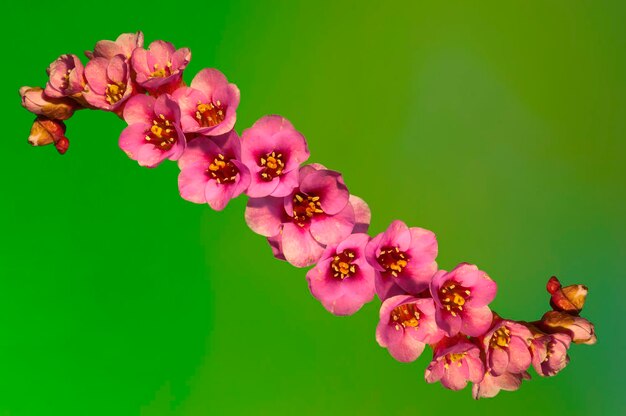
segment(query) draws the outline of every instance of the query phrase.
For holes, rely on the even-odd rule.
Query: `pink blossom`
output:
[[[366,245],[370,238],[367,234],[357,233],[349,236],[338,244],[329,245],[324,251],[316,266],[309,271],[306,276],[312,295],[321,302],[328,311],[336,315],[350,315],[355,313],[366,303],[372,300],[374,296],[374,271],[366,260],[364,252]]]
[[[69,98],[53,98],[45,96],[43,88],[38,87],[23,87],[19,90],[22,101],[22,106],[33,114],[44,116],[51,119],[62,120],[68,119],[73,115],[74,111],[80,107],[75,101]]]
[[[418,298],[408,295],[398,295],[386,299],[380,307],[380,319],[376,331],[376,339],[380,346],[387,348],[390,354],[397,360],[403,362],[410,362],[416,360],[422,353],[426,344],[433,344],[441,340],[444,334],[437,326],[434,318],[435,308],[432,298]]]
[[[86,50],[85,55],[90,59],[101,57],[109,60],[118,55],[123,55],[126,60],[129,60],[134,50],[138,48],[142,48],[144,43],[144,34],[140,31],[135,33],[124,33],[118,36],[115,41],[107,40],[98,41],[95,46],[93,52]]]
[[[386,231],[379,234],[371,240],[366,249],[367,258],[376,271],[376,292],[382,301],[389,297],[407,292],[411,294],[416,294],[428,288],[429,283],[437,268],[436,258],[438,249],[435,233],[418,227],[409,228],[401,221],[397,220],[392,222]]]
[[[215,140],[201,136],[193,139],[188,145],[184,153],[178,161],[178,165],[181,170],[178,180],[180,194],[186,200],[197,203],[207,203],[215,210],[222,210],[230,200],[244,192],[250,181],[250,176],[247,167],[240,162],[240,141],[236,132],[232,130],[223,137],[218,136]]]
[[[175,101],[173,101],[169,95],[165,94],[156,98],[144,95],[136,95],[129,100],[124,109],[123,116],[128,125],[121,133],[119,144],[131,159],[136,160],[141,166],[154,167],[161,163],[164,159],[177,160],[182,154],[186,146],[185,137],[180,127],[180,111]]]
[[[251,170],[252,177],[250,186],[247,193],[250,197],[256,198],[268,196],[281,197],[289,195],[298,184],[299,172],[298,167],[310,156],[305,137],[297,131],[287,119],[276,115],[261,117],[253,126],[242,133],[242,160]]]
[[[253,231],[267,237],[274,237],[274,245],[279,247],[287,261],[298,268],[313,265],[321,256],[326,245],[337,244],[351,234],[355,226],[355,215],[353,206],[349,201],[349,193],[340,173],[312,165],[306,165],[299,169],[299,184],[290,195],[283,198],[267,197],[250,199],[246,209],[246,222]]]
[[[182,79],[182,71],[185,69],[191,58],[191,51],[187,48],[183,48],[176,50],[174,46],[168,42],[157,40],[150,44],[148,50],[142,48],[138,48],[133,51],[131,59],[132,67],[136,73],[136,80],[139,85],[150,91],[157,91],[167,87],[172,91],[179,86]]]
[[[217,69],[203,69],[194,78],[189,87],[181,87],[173,93],[173,98],[178,102],[181,109],[181,123],[184,132],[189,132],[212,136],[224,134],[233,129],[236,121],[236,112],[240,99],[240,92],[236,85],[228,82],[227,78]]]
[[[515,373],[506,372],[499,376],[495,376],[490,373],[490,371],[487,371],[483,379],[480,383],[473,384],[472,393],[474,399],[487,398],[495,397],[501,390],[510,391],[515,391],[521,386],[522,380],[528,380],[531,378],[529,372]]]
[[[96,57],[89,61],[85,69],[85,74],[88,84],[88,88],[84,95],[85,100],[91,105],[97,108],[107,111],[111,111],[115,110],[123,104],[133,93],[133,87],[130,78],[130,69],[128,64],[123,55],[117,55],[109,59],[102,57]]]
[[[66,54],[61,56],[51,63],[47,70],[49,76],[49,80],[46,85],[45,93],[48,97],[53,98],[67,97],[76,95],[82,93],[85,85],[84,68],[79,58],[75,55]]]
[[[508,320],[498,320],[495,324],[484,336],[482,340],[483,346],[486,356],[486,364],[488,369],[493,376],[500,376],[507,372],[512,373],[520,373],[526,370],[531,364],[531,355],[529,349],[530,342],[533,337],[529,329],[525,326],[519,323]]]
[[[437,307],[436,317],[437,323],[450,337],[460,332],[470,336],[480,336],[488,330],[492,321],[492,312],[487,305],[494,299],[497,289],[496,283],[484,272],[480,270],[474,265],[462,263],[450,272],[440,270],[434,276],[430,285],[430,290]]]
[[[425,378],[428,383],[432,383],[440,381],[444,387],[453,390],[461,390],[466,386],[468,381],[475,383],[480,383],[484,376],[484,366],[480,356],[480,351],[478,347],[465,338],[461,337],[455,337],[453,338],[445,338],[435,346],[433,359],[425,372]]]
[[[531,342],[532,364],[536,372],[540,375],[545,377],[554,376],[564,368],[569,362],[569,357],[566,352],[570,346],[571,338],[564,334],[557,333],[549,334],[539,335]]]
[[[549,333],[563,333],[569,335],[573,343],[591,345],[596,343],[597,339],[595,333],[595,329],[593,324],[584,318],[557,311],[549,311],[544,314],[539,325],[542,330]]]

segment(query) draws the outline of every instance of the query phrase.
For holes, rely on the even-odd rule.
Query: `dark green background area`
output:
[[[558,1],[428,2],[207,2],[13,2],[3,10],[3,80],[0,86],[4,150],[0,215],[0,416],[84,416],[250,414],[514,414],[624,415],[624,284],[626,177],[626,9],[624,1]],[[176,163],[166,163],[154,170],[141,168],[119,149],[116,141],[125,123],[111,114],[83,111],[68,122],[69,152],[61,158],[52,147],[31,148],[26,141],[33,117],[19,106],[18,87],[45,84],[47,65],[61,53],[77,53],[93,48],[95,41],[142,29],[148,42],[161,38],[194,51],[185,79],[204,67],[217,67],[242,89],[237,128],[239,132],[267,113],[283,114],[308,138],[313,160],[342,171],[350,190],[368,201],[373,211],[371,233],[379,233],[396,217],[438,233],[440,267],[448,269],[462,261],[476,263],[498,282],[499,293],[492,307],[512,319],[536,319],[547,309],[546,279],[554,273],[567,283],[586,283],[591,291],[584,314],[595,322],[599,340],[596,346],[573,346],[570,365],[556,377],[525,382],[520,391],[475,403],[467,391],[452,392],[422,380],[429,352],[413,364],[399,364],[374,342],[379,302],[371,302],[352,318],[331,317],[308,292],[304,271],[273,259],[265,240],[249,231],[243,220],[244,198],[237,199],[222,213],[184,201],[178,196]]]

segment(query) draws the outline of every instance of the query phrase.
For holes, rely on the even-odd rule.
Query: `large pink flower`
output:
[[[568,335],[557,333],[549,334],[539,335],[531,342],[532,364],[536,372],[540,375],[546,377],[555,375],[563,369],[569,362],[569,357],[566,352],[570,346],[571,339]]]
[[[367,234],[357,233],[349,236],[337,245],[329,245],[325,250],[316,266],[309,271],[306,276],[311,292],[315,298],[319,300],[327,310],[336,315],[350,315],[356,312],[366,303],[372,300],[374,296],[374,271],[366,260],[364,252],[366,245],[370,238]]]
[[[521,386],[522,380],[528,380],[531,378],[529,372],[515,373],[506,372],[499,376],[494,376],[488,371],[487,371],[482,381],[478,383],[473,384],[472,389],[472,394],[474,399],[487,398],[495,397],[501,390],[510,391],[515,391]]]
[[[435,310],[432,298],[418,298],[408,295],[398,295],[386,299],[380,307],[380,319],[376,331],[376,339],[380,346],[387,348],[390,354],[397,360],[403,362],[411,362],[418,358],[424,350],[425,344],[433,344],[441,340],[445,333],[437,327],[434,316]]]
[[[191,51],[187,48],[183,48],[176,50],[174,46],[168,42],[157,40],[150,44],[148,50],[141,48],[135,49],[131,58],[132,66],[136,73],[136,80],[138,84],[150,91],[157,91],[169,86],[172,90],[179,85],[182,79],[182,71],[185,69],[191,58]]]
[[[181,170],[178,180],[180,194],[184,199],[197,203],[207,203],[215,210],[222,210],[228,203],[232,199],[244,192],[250,181],[250,176],[247,167],[240,162],[240,142],[237,134],[233,129],[223,137],[217,137],[215,141],[207,137],[200,136],[193,139],[188,145],[184,153],[178,161],[178,165]]]
[[[123,55],[117,55],[109,59],[102,57],[96,57],[89,61],[85,69],[85,74],[88,84],[88,88],[84,95],[85,100],[91,105],[97,108],[107,111],[111,111],[115,110],[123,104],[133,93],[133,87],[130,78],[130,69],[128,64]]]
[[[298,184],[298,167],[307,160],[310,154],[304,136],[297,131],[288,120],[283,117],[275,115],[270,115],[259,119],[253,126],[242,133],[242,160],[249,168],[252,174],[251,183],[247,193],[251,197],[256,198],[268,196],[283,197],[289,195]]]
[[[416,294],[428,288],[429,283],[437,268],[436,258],[438,251],[436,237],[433,232],[417,227],[408,228],[402,221],[397,220],[392,222],[386,231],[379,234],[371,240],[366,249],[366,254],[369,262],[376,269],[376,292],[382,301],[391,296],[407,293]]]
[[[480,351],[478,347],[463,337],[456,337],[454,338],[445,338],[435,346],[433,359],[425,372],[425,378],[428,383],[432,383],[440,381],[444,387],[453,390],[461,390],[466,386],[468,381],[475,383],[480,383],[483,379],[485,371],[483,362],[480,358]]]
[[[487,367],[493,376],[499,376],[507,372],[514,373],[520,373],[528,369],[531,363],[531,355],[529,349],[529,344],[533,337],[529,329],[525,326],[519,323],[508,320],[499,320],[495,324],[484,336],[482,340],[484,350],[486,354],[486,361]]]
[[[492,320],[492,312],[487,305],[494,299],[497,289],[496,283],[484,272],[480,270],[474,265],[462,263],[450,272],[441,270],[436,273],[431,281],[430,290],[437,307],[436,318],[438,324],[449,336],[453,336],[460,332],[470,336],[481,336],[490,328]]]
[[[176,160],[182,155],[186,146],[186,139],[180,127],[180,111],[175,101],[173,101],[169,95],[165,94],[155,98],[144,95],[136,95],[129,100],[124,109],[123,116],[128,125],[121,133],[119,144],[131,159],[136,160],[141,166],[154,167],[161,163],[164,159]]]
[[[109,60],[118,55],[123,55],[126,60],[129,60],[134,50],[138,48],[142,48],[144,44],[144,34],[140,31],[135,33],[124,33],[119,35],[115,41],[105,40],[98,41],[95,46],[93,52],[89,51],[85,51],[85,55],[90,59],[101,57]]]
[[[236,112],[240,99],[240,92],[236,85],[228,82],[227,78],[217,69],[202,69],[193,79],[189,87],[181,87],[173,93],[173,98],[178,102],[181,109],[181,122],[184,133],[197,133],[212,136],[224,134],[233,129],[236,121]]]
[[[82,93],[85,86],[84,69],[83,65],[78,57],[72,54],[62,55],[51,63],[47,70],[49,76],[49,80],[44,91],[47,96],[53,98],[57,98],[71,96]]]
[[[337,244],[351,234],[355,226],[355,212],[349,200],[349,193],[340,173],[312,165],[307,165],[300,168],[299,185],[289,196],[283,198],[267,197],[250,199],[246,209],[246,222],[253,231],[267,237],[275,237],[274,244],[279,247],[287,261],[298,268],[313,265],[321,256],[326,245]]]

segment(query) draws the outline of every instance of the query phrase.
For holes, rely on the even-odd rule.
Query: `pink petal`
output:
[[[95,58],[88,62],[85,71],[85,75],[89,86],[91,90],[99,94],[99,95],[103,95],[106,91],[108,81],[106,73],[108,64],[108,60],[104,58]]]
[[[151,125],[154,118],[154,106],[155,100],[153,97],[145,95],[136,95],[128,100],[124,109],[123,116],[125,121],[130,125],[137,123],[146,123]]]
[[[211,68],[205,68],[197,73],[191,82],[190,87],[201,91],[210,99],[213,91],[222,86],[228,85],[228,81],[226,77],[219,70]]]
[[[324,245],[333,244],[337,244],[350,235],[354,227],[354,212],[351,205],[347,204],[343,210],[335,215],[331,216],[322,214],[323,215],[314,216],[311,221],[310,232],[317,241]]]
[[[371,212],[369,207],[367,203],[362,199],[354,195],[350,195],[349,201],[352,206],[354,210],[355,216],[355,226],[353,232],[356,233],[367,233],[371,220]]]
[[[276,236],[280,233],[283,220],[285,216],[283,206],[282,199],[270,197],[264,198],[250,198],[247,205],[245,213],[245,219],[248,226],[256,233],[268,237]]]
[[[286,223],[283,225],[282,240],[282,244],[283,252],[287,261],[296,267],[306,267],[316,263],[323,252],[323,246],[318,243],[311,235],[306,227],[300,227],[292,223]]]
[[[489,355],[489,366],[491,373],[495,376],[501,375],[506,371],[509,364],[509,355],[508,351],[498,347],[491,347]]]
[[[188,164],[181,171],[178,178],[178,184],[181,197],[191,202],[198,203],[206,203],[205,189],[209,180],[209,178],[206,172],[207,168],[206,162],[200,160],[192,164]]]
[[[467,335],[475,337],[483,335],[490,328],[492,321],[492,313],[488,305],[480,308],[466,308],[463,316],[461,332]]]
[[[333,215],[338,213],[345,208],[349,200],[349,193],[347,188],[344,183],[340,173],[328,170],[320,170],[300,180],[300,190],[308,195],[315,195],[320,197],[320,204],[324,212],[329,215]]]
[[[107,78],[114,82],[118,82],[126,84],[128,80],[128,67],[123,55],[115,55],[108,63],[107,70]]]
[[[508,370],[513,373],[520,373],[528,369],[531,363],[531,356],[528,345],[524,341],[518,337],[511,337],[510,344],[509,342],[510,360]]]
[[[149,129],[150,125],[142,123],[136,123],[125,128],[120,135],[119,144],[120,148],[132,159],[136,159],[140,149],[145,143],[145,139],[146,131]]]

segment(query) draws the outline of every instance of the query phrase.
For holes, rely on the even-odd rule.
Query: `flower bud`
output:
[[[554,275],[548,280],[547,289],[551,295],[550,304],[554,310],[568,313],[578,315],[582,309],[584,305],[588,291],[586,286],[579,284],[562,287],[560,281]]]
[[[25,86],[19,90],[23,107],[29,111],[37,115],[41,115],[51,119],[65,120],[70,118],[78,106],[74,101],[68,98],[52,98],[45,96],[43,88],[38,87],[29,87]]]
[[[595,333],[594,325],[584,318],[557,311],[549,311],[544,314],[539,324],[542,330],[548,333],[561,333],[569,335],[574,343],[591,345],[596,343],[597,339]]]
[[[34,122],[31,129],[30,135],[28,139],[29,143],[34,146],[42,146],[52,144],[54,144],[57,150],[60,154],[64,154],[67,150],[69,146],[69,141],[65,136],[66,127],[63,121],[51,119],[41,116],[39,116]]]

